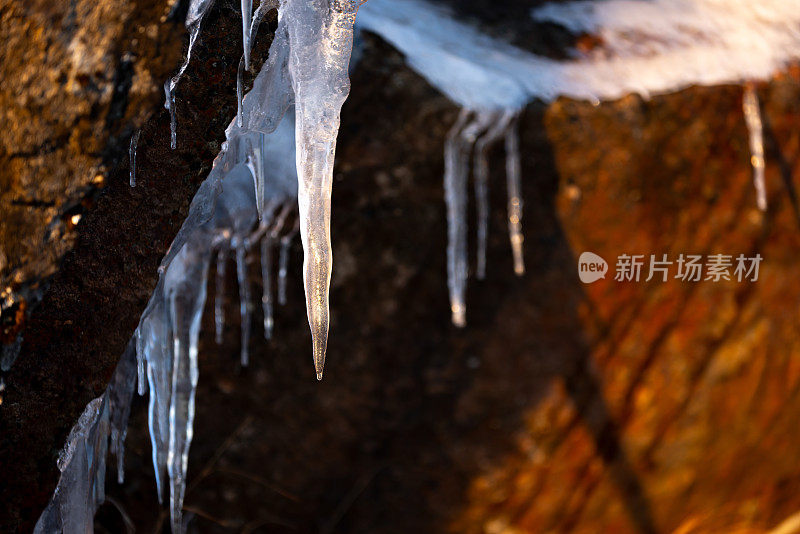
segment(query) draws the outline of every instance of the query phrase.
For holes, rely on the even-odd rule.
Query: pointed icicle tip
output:
[[[317,380],[322,380],[326,356],[327,334],[327,330],[313,335],[312,343],[313,347],[313,354],[314,364]]]

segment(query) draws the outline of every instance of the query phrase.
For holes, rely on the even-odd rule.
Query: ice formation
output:
[[[753,84],[746,84],[743,99],[743,109],[749,135],[749,143],[751,154],[751,165],[753,169],[753,178],[754,186],[756,191],[758,208],[765,212],[767,208],[767,202],[765,182],[765,165],[763,139],[763,127],[759,100]]]
[[[404,53],[408,64],[464,110],[445,141],[445,185],[448,220],[448,277],[453,323],[465,325],[465,289],[467,274],[466,227],[466,189],[470,153],[475,152],[474,170],[478,226],[477,277],[484,277],[488,210],[486,203],[488,175],[486,156],[487,146],[503,135],[507,154],[508,224],[516,274],[523,273],[519,149],[515,115],[533,98],[548,101],[564,96],[597,102],[636,93],[646,98],[652,94],[670,92],[695,84],[741,83],[746,80],[766,78],[791,60],[800,57],[800,12],[793,3],[780,0],[753,2],[746,0],[634,0],[582,1],[545,4],[530,11],[534,21],[557,23],[576,33],[590,33],[600,37],[598,48],[566,62],[538,56],[486,35],[470,25],[457,21],[448,10],[422,0],[373,0],[363,7],[357,25],[377,34]],[[759,149],[757,107],[744,103],[749,126],[759,207],[763,207],[763,149]]]
[[[140,395],[149,391],[148,419],[159,500],[168,486],[172,532],[181,532],[188,454],[193,432],[194,398],[198,377],[198,345],[200,322],[206,299],[206,280],[211,262],[216,259],[218,288],[215,300],[215,334],[219,341],[224,327],[223,289],[226,264],[231,251],[236,263],[242,321],[241,364],[247,366],[252,307],[247,272],[248,252],[260,249],[264,279],[265,337],[272,334],[271,247],[280,242],[278,301],[284,303],[289,250],[293,236],[300,230],[305,252],[304,272],[317,378],[321,378],[328,330],[328,287],[330,279],[330,202],[333,161],[341,107],[349,91],[348,69],[354,18],[360,2],[336,0],[284,0],[280,3],[278,28],[266,62],[226,132],[226,140],[208,178],[201,185],[192,202],[188,216],[160,266],[158,284],[134,334],[136,359],[122,376],[132,390],[137,375]],[[105,450],[110,436],[113,449],[121,459],[125,432],[107,421],[127,420],[129,404],[119,406],[106,400],[116,396],[113,383],[105,395],[91,403],[69,438],[69,459],[60,463],[63,478],[51,504],[40,519],[39,532],[91,531],[93,513],[103,497]],[[185,64],[165,86],[172,127],[171,145],[175,145],[175,87],[184,72],[202,20],[212,2],[192,2],[187,19],[191,40]],[[249,62],[249,49],[259,19],[274,2],[261,2],[252,20],[243,21],[245,68]],[[299,203],[296,226],[288,225],[295,203]],[[250,2],[243,1],[244,19],[249,19]],[[131,142],[131,156],[135,154],[136,139]],[[294,113],[285,113],[294,104]]]
[[[304,248],[303,270],[315,370],[321,378],[328,333],[328,288],[331,274],[330,207],[333,162],[341,107],[350,89],[347,74],[356,11],[363,1],[349,0],[263,0],[251,15],[252,1],[242,0],[243,53],[237,86],[240,105],[211,172],[195,195],[187,218],[162,263],[158,284],[105,394],[91,402],[72,431],[58,465],[62,473],[57,490],[35,529],[38,533],[92,531],[92,516],[103,499],[106,448],[116,453],[118,478],[123,476],[123,447],[132,393],[138,376],[139,394],[149,393],[148,418],[159,499],[168,491],[173,532],[181,532],[188,452],[192,441],[200,321],[206,298],[206,280],[211,263],[216,263],[215,338],[220,342],[224,329],[225,274],[231,257],[236,263],[242,321],[242,364],[247,365],[252,308],[247,273],[248,255],[257,250],[263,279],[264,336],[270,338],[274,325],[273,271],[276,248],[278,252],[277,301],[285,302],[290,241],[299,230]],[[448,277],[454,323],[465,323],[467,264],[467,179],[473,162],[478,215],[477,275],[485,276],[488,226],[488,148],[502,139],[505,144],[509,234],[516,273],[523,273],[518,115],[533,98],[549,100],[561,95],[597,101],[635,92],[646,96],[698,83],[711,84],[764,78],[800,53],[799,12],[779,0],[756,3],[710,0],[572,2],[546,5],[532,11],[534,19],[560,23],[577,32],[588,31],[603,36],[602,46],[587,56],[564,62],[539,57],[487,36],[422,0],[373,0],[364,6],[359,21],[403,51],[410,65],[463,109],[445,142],[445,184],[448,220]],[[240,77],[250,65],[250,51],[260,19],[273,7],[279,7],[278,27],[267,60],[246,96]],[[186,60],[176,75],[165,84],[166,105],[171,115],[171,146],[177,144],[175,89],[188,64],[203,19],[214,0],[192,0],[186,22],[190,37]],[[755,93],[746,96],[744,105],[751,136],[755,180],[761,200],[763,185],[756,163],[764,161]],[[135,182],[136,135],[131,144],[131,184]],[[295,202],[300,205],[295,224],[290,226]]]
[[[121,484],[123,477],[124,442],[136,377],[134,347],[131,341],[116,369],[111,382],[103,395],[90,402],[71,431],[57,463],[61,476],[53,496],[34,528],[35,534],[92,532],[94,514],[105,497],[105,483],[106,457],[108,449],[117,457],[117,477]]]
[[[173,532],[181,532],[181,511],[186,481],[186,472],[194,415],[194,394],[199,374],[197,363],[200,321],[206,300],[205,282],[212,260],[217,264],[215,311],[216,338],[220,339],[224,326],[223,294],[227,261],[232,256],[235,261],[242,319],[240,356],[242,365],[248,365],[252,306],[247,274],[248,254],[283,234],[286,221],[296,200],[297,182],[294,168],[281,162],[294,153],[294,120],[291,114],[283,118],[271,134],[241,129],[233,122],[228,130],[226,143],[211,172],[193,200],[188,217],[162,264],[160,280],[136,332],[140,382],[149,386],[149,423],[159,497],[163,494],[168,478]],[[257,94],[244,100],[245,114],[252,105],[258,105]],[[267,177],[260,188],[254,186],[256,174]],[[260,146],[261,156],[256,161],[252,156],[255,145]],[[260,220],[256,194],[262,195],[262,207]],[[265,280],[265,293],[270,291],[270,280]],[[253,160],[261,166],[258,171],[253,170]],[[261,264],[264,271],[271,270],[270,264]]]
[[[131,139],[129,151],[129,167],[130,165],[129,182],[131,187],[135,187],[136,183],[136,158],[139,139],[141,134],[141,130],[137,130],[132,136]]]
[[[214,0],[191,0],[185,21],[185,25],[189,32],[189,42],[186,57],[178,72],[164,84],[165,96],[165,107],[170,112],[171,144],[172,149],[177,148],[177,123],[175,95],[176,88],[181,78],[189,65],[193,48],[200,31],[203,19],[213,4]]]

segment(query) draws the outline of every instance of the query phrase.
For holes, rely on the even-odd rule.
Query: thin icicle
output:
[[[252,175],[255,193],[256,205],[259,220],[263,220],[265,207],[264,202],[266,183],[264,163],[263,157],[265,146],[265,135],[260,132],[255,137],[255,141],[248,137],[246,141],[246,163]]]
[[[522,276],[525,271],[523,253],[523,237],[521,224],[523,209],[523,202],[521,194],[521,165],[519,147],[518,124],[518,115],[515,115],[508,125],[505,136],[506,162],[508,205],[508,220],[509,236],[512,249],[515,275]]]
[[[244,63],[245,67],[249,72],[250,69],[251,39],[252,4],[252,0],[241,0],[242,22],[243,50]]]
[[[287,278],[289,255],[291,243],[293,235],[286,235],[281,240],[280,247],[279,266],[278,289],[278,303],[282,306],[286,304],[287,300]]]
[[[106,395],[109,401],[110,443],[110,451],[117,457],[117,480],[120,485],[124,482],[124,444],[126,437],[131,405],[134,389],[136,340],[132,337],[106,391]]]
[[[763,140],[763,127],[759,100],[754,85],[747,83],[745,87],[743,98],[743,109],[749,135],[749,143],[751,154],[751,163],[753,170],[753,181],[757,196],[757,206],[762,211],[767,211],[767,201],[765,181],[765,164]]]
[[[465,236],[466,232],[464,213],[466,209],[466,171],[463,159],[459,157],[461,131],[467,123],[470,113],[467,109],[462,109],[456,122],[447,135],[444,154],[445,163],[444,182],[445,197],[447,208],[448,232],[447,260],[448,282],[451,303],[452,321],[456,326],[465,326],[466,322],[463,289],[466,282],[467,270],[466,260],[461,257],[459,243],[466,240]]]
[[[261,241],[261,262],[263,289],[262,298],[262,302],[264,318],[264,335],[267,340],[272,339],[274,324],[273,311],[274,307],[271,288],[272,258],[273,238],[269,235],[265,235]]]
[[[272,9],[278,8],[279,0],[261,0],[253,15],[250,27],[250,44],[251,52],[258,28],[265,15]]]
[[[175,91],[174,87],[172,85],[171,81],[167,81],[164,86],[166,99],[165,106],[168,110],[170,114],[170,147],[174,150],[177,146],[177,119],[176,114]]]
[[[139,140],[141,134],[141,130],[137,130],[131,137],[129,152],[129,157],[130,175],[129,182],[131,187],[136,187],[136,162],[137,148]]]
[[[332,261],[330,234],[330,209],[336,141],[340,123],[340,110],[350,91],[348,70],[353,38],[353,26],[359,3],[355,0],[283,0],[281,15],[292,22],[287,25],[291,52],[288,62],[295,99],[298,193],[301,236],[304,250],[303,268],[308,318],[312,336],[313,359],[317,378],[322,380],[329,329],[329,291]]]
[[[486,260],[488,231],[489,209],[488,186],[489,169],[487,157],[488,148],[500,139],[504,134],[511,116],[510,112],[493,112],[491,120],[493,124],[486,133],[476,142],[475,149],[474,177],[475,185],[477,219],[477,250],[476,275],[478,279],[484,279],[486,274]]]
[[[243,125],[243,72],[245,68],[245,60],[243,56],[238,64],[236,85],[237,93],[237,126],[242,127]]]
[[[467,249],[467,180],[469,173],[469,161],[472,149],[478,136],[487,128],[493,115],[485,112],[478,112],[470,121],[471,111],[463,108],[456,123],[449,133],[445,145],[445,169],[444,178],[445,198],[447,206],[448,232],[448,284],[450,295],[452,318],[453,324],[459,327],[466,326],[466,308],[465,295],[468,272]]]
[[[202,314],[206,298],[206,284],[196,282],[205,281],[211,257],[210,250],[194,246],[187,243],[176,256],[165,277],[165,293],[172,331],[172,386],[169,415],[169,447],[167,461],[170,480],[170,510],[173,533],[182,533],[182,509],[186,484],[186,475],[188,464],[188,454],[193,435],[193,423],[195,412],[195,393],[199,375],[198,362],[198,343]]]
[[[251,308],[249,286],[247,278],[246,246],[242,239],[237,238],[236,251],[236,255],[237,277],[239,286],[241,325],[241,365],[246,367],[249,363],[249,343],[251,328],[250,314]]]
[[[213,4],[214,0],[193,0],[191,1],[185,24],[189,32],[189,43],[185,59],[178,72],[170,79],[166,81],[164,86],[165,92],[165,108],[169,110],[170,114],[170,129],[171,127],[170,144],[171,148],[175,149],[177,145],[177,133],[175,95],[176,88],[181,78],[189,65],[193,48],[200,31],[203,19]]]
[[[147,363],[143,354],[139,355],[137,353],[137,378],[138,376],[137,385],[137,391],[140,396],[146,395],[147,391],[146,368]]]
[[[225,319],[224,304],[226,271],[228,256],[228,250],[227,245],[223,244],[219,248],[217,252],[215,290],[215,302],[214,306],[215,316],[215,340],[217,344],[222,344],[223,340],[224,326]]]

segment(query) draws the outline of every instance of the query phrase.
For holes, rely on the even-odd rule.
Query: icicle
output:
[[[236,257],[237,275],[239,287],[241,322],[241,365],[246,367],[249,363],[249,341],[251,329],[250,312],[250,301],[249,286],[247,278],[246,246],[242,239],[236,238],[237,242],[235,246],[236,250]]]
[[[136,187],[136,161],[137,147],[139,140],[141,130],[137,130],[131,137],[129,152],[130,178],[129,182],[131,187]]]
[[[137,382],[138,384],[137,391],[140,396],[146,395],[147,391],[146,368],[147,365],[144,354],[137,353],[137,375],[138,379]]]
[[[188,462],[188,453],[193,434],[193,424],[195,409],[195,392],[199,375],[198,364],[198,342],[201,319],[206,297],[206,278],[211,256],[210,251],[187,243],[175,257],[165,276],[165,293],[171,326],[172,352],[173,359],[169,416],[169,447],[167,461],[170,480],[170,511],[173,534],[182,532],[182,508],[186,484],[186,474]]]
[[[256,135],[257,141],[254,146],[250,137],[245,141],[247,157],[246,163],[252,176],[255,192],[256,206],[259,220],[263,220],[265,205],[264,200],[266,183],[263,157],[265,144],[265,135],[260,132]]]
[[[221,245],[217,252],[216,274],[215,289],[215,340],[217,344],[222,344],[223,340],[224,326],[224,295],[226,272],[228,253],[227,245]]]
[[[274,308],[271,289],[272,254],[273,241],[271,235],[266,235],[261,241],[261,262],[263,289],[262,302],[264,317],[264,335],[267,340],[271,339],[274,327],[273,308]]]
[[[243,49],[244,53],[243,55],[245,68],[249,71],[250,67],[251,39],[252,4],[252,0],[241,0],[242,22]]]
[[[170,79],[166,81],[164,86],[165,92],[165,107],[170,113],[170,130],[171,128],[170,144],[171,148],[175,149],[177,145],[175,91],[180,80],[189,65],[193,48],[200,31],[203,19],[213,4],[213,0],[192,0],[190,5],[185,24],[189,32],[189,42],[186,57],[178,72]]]
[[[164,86],[166,99],[165,106],[168,110],[170,114],[170,147],[174,150],[177,146],[177,135],[176,114],[175,91],[171,81],[167,81]]]
[[[289,255],[292,237],[292,235],[288,235],[281,238],[281,243],[279,261],[278,295],[278,303],[282,306],[286,304],[287,300],[287,278]]]
[[[753,181],[757,196],[757,206],[762,211],[766,211],[767,207],[767,202],[765,182],[765,164],[763,140],[763,127],[760,109],[760,103],[754,85],[750,83],[746,84],[743,98],[743,109],[749,135],[749,143],[751,154],[751,163],[753,170]]]
[[[237,80],[236,84],[237,92],[237,125],[241,128],[243,125],[243,71],[245,67],[245,61],[243,56],[240,60],[237,70]]]
[[[34,534],[44,534],[93,532],[93,519],[96,509],[105,499],[105,479],[106,459],[109,435],[109,405],[105,394],[90,402],[71,431],[64,449],[59,456],[57,466],[62,473],[53,497],[35,525]]]
[[[295,99],[298,193],[301,235],[304,251],[303,271],[309,323],[312,335],[313,357],[317,378],[322,380],[329,328],[329,292],[332,258],[330,235],[330,208],[336,140],[339,128],[341,108],[349,93],[348,69],[353,37],[353,26],[359,3],[354,0],[285,0],[282,4],[281,16],[290,21],[288,25],[290,53],[288,62]]]
[[[170,319],[165,302],[164,289],[164,280],[162,276],[148,306],[140,321],[136,334],[137,342],[137,354],[142,354],[146,359],[147,378],[150,389],[148,408],[148,424],[152,448],[152,457],[159,501],[161,504],[164,491],[163,475],[167,471],[169,438],[169,416],[172,386],[172,370],[173,362],[170,330]]]
[[[522,276],[525,271],[523,253],[523,237],[521,223],[522,219],[523,203],[521,195],[521,168],[518,131],[518,115],[515,115],[509,124],[505,136],[506,162],[508,202],[508,219],[509,235],[512,249],[515,275]]]
[[[120,485],[124,482],[124,443],[126,438],[128,422],[136,377],[136,372],[134,368],[136,364],[135,356],[137,339],[132,337],[106,391],[106,396],[109,402],[109,417],[111,432],[110,450],[117,458],[117,480]]]
[[[488,166],[487,153],[489,147],[503,136],[511,117],[510,112],[495,112],[491,120],[495,123],[477,142],[475,146],[475,161],[474,165],[476,204],[478,224],[477,235],[477,261],[476,274],[478,279],[484,279],[486,272],[486,259],[489,211],[488,182],[489,170]]]
[[[277,8],[279,4],[279,0],[261,0],[253,15],[250,27],[250,45],[251,51],[255,39],[258,28],[265,15],[272,9]]]
[[[448,134],[445,145],[445,165],[444,184],[448,223],[448,283],[450,294],[452,318],[453,324],[459,327],[466,326],[466,314],[465,291],[468,272],[467,259],[467,221],[466,217],[467,199],[467,179],[469,172],[469,160],[471,151],[478,135],[485,130],[491,120],[492,113],[479,112],[470,120],[471,111],[463,108],[457,121]]]
[[[459,157],[459,137],[469,118],[470,112],[463,108],[457,121],[448,133],[445,143],[445,164],[444,185],[447,208],[448,230],[447,265],[452,317],[452,321],[457,327],[466,325],[463,289],[466,282],[467,270],[466,262],[459,250],[459,242],[467,240],[461,235],[466,233],[464,215],[466,207],[466,171],[463,159]]]

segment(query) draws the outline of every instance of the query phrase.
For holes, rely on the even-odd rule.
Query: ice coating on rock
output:
[[[711,85],[766,78],[791,60],[800,57],[800,11],[794,3],[781,0],[754,2],[747,0],[623,0],[563,2],[546,4],[532,9],[534,21],[559,23],[576,33],[587,32],[601,36],[602,45],[589,54],[567,61],[558,61],[533,54],[486,35],[468,24],[458,21],[448,10],[421,0],[370,0],[359,12],[358,25],[378,34],[405,54],[410,65],[455,102],[472,109],[520,108],[533,98],[549,101],[561,95],[593,101],[618,98],[630,93],[647,95],[674,91],[695,84]]]
[[[109,435],[108,404],[104,394],[89,403],[71,431],[64,449],[59,456],[57,464],[62,474],[52,500],[38,521],[34,529],[34,534],[93,532],[93,516],[98,506],[104,500],[105,458]]]
[[[105,498],[105,482],[106,460],[110,439],[111,451],[118,457],[118,479],[121,479],[121,468],[123,447],[136,375],[133,345],[129,344],[105,393],[89,403],[70,433],[65,446],[58,459],[57,465],[61,473],[54,495],[34,527],[34,534],[93,533],[94,513]]]
[[[758,96],[752,84],[746,84],[743,97],[743,109],[748,131],[751,156],[751,164],[753,171],[753,181],[757,196],[757,206],[762,212],[767,210],[767,202],[765,180],[765,164],[763,140],[763,126]]]

